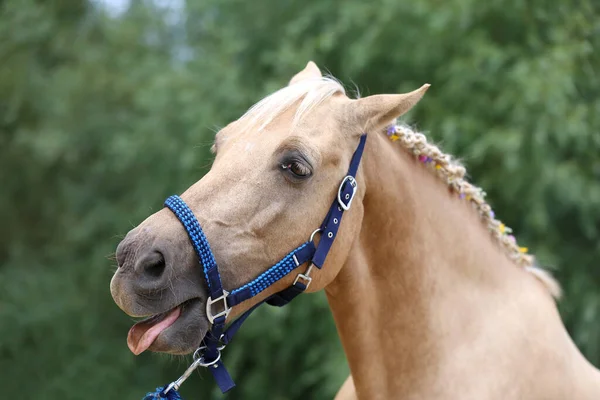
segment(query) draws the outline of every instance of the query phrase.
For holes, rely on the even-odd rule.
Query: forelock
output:
[[[345,90],[341,83],[334,78],[329,76],[311,79],[306,79],[283,88],[264,98],[250,108],[238,121],[246,125],[245,129],[252,129],[260,132],[276,118],[296,104],[300,102],[297,108],[292,122],[292,126],[296,125],[307,113],[332,96],[338,93],[345,94]]]

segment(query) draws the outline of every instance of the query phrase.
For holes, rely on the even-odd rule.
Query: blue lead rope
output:
[[[322,234],[317,247],[312,239],[296,248],[252,281],[230,292],[223,289],[217,264],[207,239],[197,219],[186,203],[178,196],[170,196],[163,204],[171,210],[185,228],[203,269],[210,296],[207,302],[207,315],[212,325],[203,340],[203,344],[194,354],[194,361],[177,381],[148,393],[143,400],[155,400],[160,399],[175,400],[182,399],[177,390],[198,366],[208,367],[223,394],[233,388],[235,384],[221,361],[221,352],[251,313],[264,302],[273,306],[284,306],[306,290],[312,280],[310,273],[313,265],[320,269],[323,265],[339,229],[344,211],[349,209],[357,189],[356,176],[366,141],[366,134],[363,134],[351,160],[347,175],[343,179],[338,189],[336,198],[333,202],[323,222],[318,230]],[[306,272],[298,274],[293,285],[256,304],[237,319],[225,331],[225,322],[231,308],[257,295],[302,265],[311,262]],[[222,306],[215,311],[214,304]]]

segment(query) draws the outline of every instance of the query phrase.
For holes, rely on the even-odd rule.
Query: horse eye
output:
[[[311,176],[312,172],[308,166],[299,161],[292,161],[290,162],[281,164],[281,170],[287,171],[291,174],[296,178],[306,178]]]

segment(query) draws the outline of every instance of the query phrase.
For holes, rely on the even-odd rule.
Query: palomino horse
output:
[[[327,214],[360,140],[368,139],[355,181],[358,189],[322,269],[313,268],[309,291],[325,290],[352,373],[337,398],[383,399],[600,399],[600,373],[579,352],[562,325],[554,300],[560,290],[549,274],[533,266],[533,258],[519,246],[483,199],[484,193],[464,180],[465,169],[411,129],[391,124],[418,102],[429,85],[408,94],[372,96],[356,100],[348,99],[341,84],[323,76],[312,61],[284,88],[262,100],[216,135],[214,146],[215,160],[211,170],[181,196],[203,229],[214,254],[225,291],[246,285],[307,239]],[[204,307],[209,296],[198,258],[182,224],[167,207],[146,219],[126,236],[117,249],[118,269],[110,285],[115,302],[129,315],[150,318],[135,325],[128,335],[128,346],[136,355],[145,350],[184,355],[197,349],[211,325]],[[291,271],[250,299],[233,307],[227,321],[286,288],[308,267],[297,263]]]

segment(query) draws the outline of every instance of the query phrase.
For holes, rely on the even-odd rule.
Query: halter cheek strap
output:
[[[206,314],[212,326],[203,339],[203,344],[194,354],[194,361],[186,371],[178,380],[163,388],[158,388],[154,395],[164,398],[176,395],[179,387],[198,366],[208,367],[223,393],[233,388],[235,384],[221,361],[221,352],[251,313],[264,302],[274,306],[284,306],[307,289],[312,280],[310,275],[313,267],[322,268],[326,258],[337,235],[344,211],[349,210],[357,190],[356,174],[362,157],[367,135],[363,134],[351,160],[347,175],[342,179],[335,198],[322,224],[313,234],[309,240],[290,252],[274,265],[246,284],[229,292],[223,289],[217,264],[207,239],[198,221],[189,207],[179,196],[171,196],[164,203],[174,214],[182,224],[186,231],[202,266],[208,289],[209,297],[206,304]],[[271,296],[249,309],[225,329],[226,319],[232,307],[256,296],[286,276],[295,269],[304,264],[311,262],[305,273],[299,273],[291,286]],[[318,245],[313,242],[314,236],[318,232],[322,233]]]

